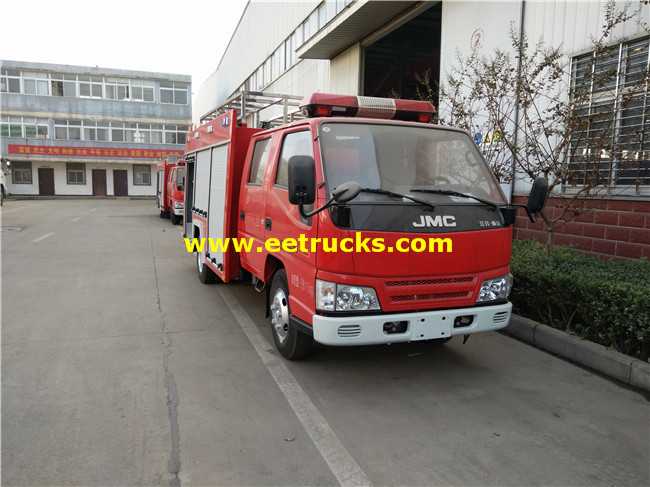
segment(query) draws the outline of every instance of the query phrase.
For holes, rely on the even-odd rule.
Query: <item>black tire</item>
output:
[[[284,357],[290,360],[297,360],[308,355],[312,347],[313,339],[309,336],[299,331],[294,327],[290,326],[289,319],[291,315],[289,301],[289,290],[287,282],[286,272],[283,268],[275,273],[270,290],[269,301],[269,313],[272,332],[275,343],[278,350]]]
[[[159,215],[161,219],[163,219],[167,217],[167,213],[162,210],[160,210],[160,214]]]
[[[215,282],[215,275],[213,271],[206,265],[204,261],[205,257],[201,252],[195,252],[197,257],[197,270],[199,279],[202,283],[207,284],[211,284]]]
[[[170,209],[170,217],[172,224],[176,225],[180,224],[182,217],[177,215],[172,212],[174,211]]]

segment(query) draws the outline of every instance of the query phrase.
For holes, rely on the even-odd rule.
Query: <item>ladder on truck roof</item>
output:
[[[249,126],[256,128],[268,128],[289,123],[304,118],[298,106],[303,97],[298,96],[250,91],[241,91],[230,98],[222,105],[203,116],[200,121],[202,125],[233,109],[237,110],[239,124],[246,121],[247,117],[253,117]],[[276,108],[263,116],[261,112],[276,106]]]

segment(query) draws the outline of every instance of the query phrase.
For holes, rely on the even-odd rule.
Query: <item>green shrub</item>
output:
[[[646,261],[608,261],[587,257],[568,247],[555,246],[551,256],[547,257],[545,246],[533,241],[513,241],[511,271],[514,277],[514,287],[510,298],[514,306],[514,312],[605,346],[614,348],[623,353],[646,361],[650,356],[650,264]]]

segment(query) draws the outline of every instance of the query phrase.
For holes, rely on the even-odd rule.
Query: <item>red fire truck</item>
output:
[[[187,171],[185,237],[196,240],[197,271],[202,282],[211,282],[216,277],[225,282],[250,276],[257,291],[265,291],[272,332],[277,348],[288,360],[306,356],[314,341],[328,345],[383,344],[418,340],[448,341],[453,335],[465,335],[506,327],[513,307],[507,298],[513,282],[509,269],[513,223],[517,207],[509,205],[495,177],[470,136],[465,131],[430,124],[435,109],[429,102],[332,95],[317,93],[303,99],[301,107],[306,119],[266,130],[250,128],[238,123],[237,110],[231,110],[188,134],[186,149]],[[545,204],[546,179],[535,180],[526,210],[532,220]]]
[[[185,170],[185,162],[179,155],[166,155],[157,162],[157,206],[160,210],[160,218],[169,217],[174,225],[178,225],[182,221],[184,200]]]

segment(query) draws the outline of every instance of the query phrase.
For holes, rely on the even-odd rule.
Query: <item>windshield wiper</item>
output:
[[[461,197],[466,198],[473,199],[479,202],[498,209],[499,205],[493,202],[486,200],[480,198],[475,196],[452,190],[421,189],[414,188],[409,191],[431,194],[437,194],[444,195]]]
[[[383,195],[399,198],[407,199],[420,204],[428,207],[435,211],[435,205],[429,202],[412,197],[411,196],[398,193],[379,188],[361,188],[361,192]]]

